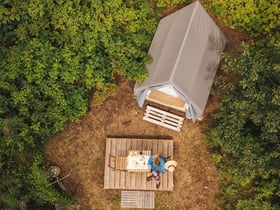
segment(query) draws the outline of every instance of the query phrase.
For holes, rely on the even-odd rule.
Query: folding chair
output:
[[[109,167],[116,170],[126,170],[126,166],[127,162],[126,161],[127,157],[122,157],[109,155]]]

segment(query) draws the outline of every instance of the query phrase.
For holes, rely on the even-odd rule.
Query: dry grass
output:
[[[116,190],[104,190],[103,186],[105,143],[105,139],[107,135],[122,136],[171,136],[174,140],[175,147],[174,158],[178,162],[178,166],[174,175],[174,183],[175,187],[173,192],[156,192],[156,208],[165,209],[214,209],[216,205],[215,197],[219,191],[219,177],[214,166],[210,161],[211,157],[206,148],[204,141],[205,137],[202,130],[200,121],[194,124],[190,121],[185,120],[182,130],[180,133],[158,126],[152,124],[142,120],[144,110],[139,108],[137,105],[132,93],[133,83],[122,82],[118,93],[115,97],[111,97],[106,100],[103,105],[98,107],[92,102],[88,114],[78,123],[69,124],[65,130],[59,133],[49,140],[45,150],[46,159],[51,162],[61,167],[63,175],[69,173],[72,175],[64,181],[65,186],[77,201],[82,209],[120,209],[120,191]],[[213,107],[213,103],[207,107],[207,113],[211,114]]]

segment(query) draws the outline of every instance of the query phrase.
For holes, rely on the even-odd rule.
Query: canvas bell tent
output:
[[[202,116],[205,108],[215,74],[220,61],[220,57],[226,45],[227,40],[225,36],[206,12],[201,4],[197,1],[181,9],[176,12],[161,19],[153,39],[148,53],[152,58],[152,62],[146,65],[149,75],[142,83],[137,83],[134,88],[134,95],[136,96],[138,105],[142,108],[146,102],[151,101],[156,104],[185,112],[185,116],[194,121]]]

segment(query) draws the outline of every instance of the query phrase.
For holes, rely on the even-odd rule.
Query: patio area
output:
[[[146,177],[151,174],[148,172],[133,172],[125,170],[118,170],[113,168],[109,166],[109,162],[110,156],[119,157],[127,157],[130,150],[134,150],[139,151],[151,151],[151,154],[156,154],[164,156],[169,156],[173,158],[173,139],[164,139],[148,138],[144,139],[136,138],[106,138],[105,170],[104,173],[104,189],[113,189],[132,190],[155,191],[172,191],[174,186],[173,181],[173,173],[169,172],[161,175],[161,184],[159,188],[160,189],[156,189],[156,184],[154,180],[150,181],[146,181]]]

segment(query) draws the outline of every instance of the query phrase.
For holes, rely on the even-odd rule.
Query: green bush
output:
[[[178,5],[187,4],[191,1],[187,0],[156,0],[156,6],[160,8],[166,8],[171,7],[175,5]]]
[[[30,170],[28,175],[26,178],[26,184],[28,184],[27,188],[28,188],[30,192],[28,195],[32,197],[31,203],[33,202],[32,201],[41,202],[42,204],[47,203],[55,204],[58,203],[66,205],[69,204],[73,204],[73,200],[68,197],[67,196],[62,194],[52,186],[49,185],[50,181],[51,181],[48,176],[48,170],[47,165],[43,165],[43,157],[40,155],[33,157],[33,162],[29,170]]]
[[[279,16],[280,16],[279,4],[279,0],[268,0],[264,1],[254,0],[226,0],[228,1],[220,0],[211,1],[213,11],[217,15],[222,19],[225,24],[231,27],[243,30],[247,32],[254,37],[261,35],[268,34],[279,28],[280,26]]]
[[[49,186],[50,181],[52,181],[48,179],[47,169],[47,165],[44,163],[42,155],[35,155],[39,152],[34,152],[35,156],[31,158],[32,154],[17,154],[14,158],[14,162],[10,165],[12,163],[7,163],[1,167],[1,172],[0,199],[0,209],[40,209],[44,207],[44,209],[54,209],[54,205],[66,206],[74,204],[74,202],[70,197],[70,196],[54,188],[54,186]],[[1,161],[6,160],[2,159]]]
[[[43,168],[42,157],[37,155],[42,153],[41,149],[47,138],[64,128],[65,123],[69,121],[76,121],[87,112],[89,101],[92,94],[100,103],[107,97],[115,93],[117,88],[116,84],[119,76],[140,82],[146,78],[148,74],[145,68],[145,62],[150,59],[147,55],[148,49],[156,28],[160,14],[156,7],[151,6],[150,2],[145,0],[117,0],[97,1],[62,0],[58,1],[52,0],[40,1],[42,0],[24,1],[6,0],[0,3],[0,74],[0,176],[1,180],[0,191],[0,209],[24,209],[30,206],[53,208],[55,205],[60,206],[69,201],[57,191],[47,186],[47,182],[42,174]]]
[[[214,117],[214,123],[209,127],[208,134],[209,144],[215,152],[213,158],[223,178],[223,185],[220,200],[222,209],[278,209],[280,205],[280,183],[279,178],[280,146],[279,142],[280,124],[280,64],[280,43],[277,34],[275,37],[262,40],[251,46],[245,46],[244,53],[229,56],[225,56],[225,63],[223,66],[224,74],[216,78],[215,83],[215,87],[223,98]],[[230,85],[225,85],[225,74],[231,75],[227,78],[235,78],[229,81]]]

